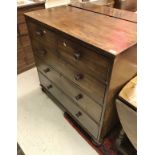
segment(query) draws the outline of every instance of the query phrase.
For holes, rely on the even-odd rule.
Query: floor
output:
[[[36,67],[30,70],[18,75],[17,83],[18,85],[17,89],[18,93],[17,126],[17,140],[25,155],[97,155],[96,151],[90,146],[64,118],[63,113],[51,99],[41,91],[40,87]]]

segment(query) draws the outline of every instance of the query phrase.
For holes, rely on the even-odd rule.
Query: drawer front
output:
[[[107,76],[109,67],[109,60],[106,58],[98,54],[97,53],[87,49],[81,46],[78,45],[80,44],[77,44],[68,40],[61,38],[59,38],[58,43],[58,51],[59,51],[61,56],[67,61],[71,64],[89,74],[95,78],[96,78],[102,81],[106,81],[107,80]]]
[[[56,39],[57,41],[57,38],[54,32],[48,30],[48,29],[41,25],[33,23],[34,22],[27,22],[29,29],[30,33],[29,34],[33,40],[36,40],[40,43],[44,43],[46,45],[51,46],[51,47],[56,49],[57,44]]]
[[[38,58],[36,56],[36,64],[38,69],[50,80],[57,85],[58,88],[60,89],[77,103],[77,105],[81,108],[95,121],[99,123],[100,121],[101,114],[102,110],[101,106],[95,102],[84,93],[70,81],[65,78],[59,73],[57,72],[52,68],[47,65],[42,61]]]
[[[72,100],[71,100],[61,91],[53,84],[44,76],[40,73],[39,74],[40,83],[53,95],[53,96],[57,98],[57,99],[66,109],[85,129],[92,135],[96,138],[97,138],[98,132],[98,125],[92,120],[80,109],[76,106]]]
[[[52,49],[49,48],[44,46],[40,47],[42,45],[40,44],[38,48],[37,46],[39,45],[37,43],[35,47],[34,48],[34,53],[40,57],[45,63],[51,66],[61,73],[70,80],[72,81],[82,88],[83,91],[90,96],[96,101],[100,104],[102,105],[103,104],[103,100],[105,91],[105,85],[101,83],[97,80],[91,76],[86,73],[81,71],[78,69],[77,69],[65,61],[60,58],[58,53]]]

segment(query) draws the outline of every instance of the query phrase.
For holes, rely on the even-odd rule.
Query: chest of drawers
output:
[[[83,10],[69,6],[68,6],[43,10],[26,13],[26,19],[34,54],[36,64],[41,86],[49,94],[57,99],[58,103],[62,105],[67,113],[75,119],[79,124],[92,138],[97,144],[101,143],[104,137],[117,122],[116,110],[114,101],[115,97],[124,84],[136,74],[136,24],[106,16]],[[122,29],[117,25],[122,24],[125,26]],[[94,20],[86,20],[91,17]],[[66,18],[69,14],[71,18]]]

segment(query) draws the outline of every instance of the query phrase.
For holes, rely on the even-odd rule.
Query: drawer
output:
[[[96,78],[104,82],[105,81],[107,80],[108,71],[109,67],[109,63],[110,65],[108,58],[103,57],[102,55],[98,54],[95,52],[81,46],[80,45],[70,41],[66,39],[60,38],[59,37],[58,44],[58,50],[60,53],[61,57],[65,59],[67,61],[74,66],[79,69],[82,69],[84,73],[85,72],[89,74],[95,78]]]
[[[38,47],[36,45],[34,48],[34,53],[40,57],[45,63],[51,66],[61,73],[68,79],[72,81],[78,85],[88,96],[90,96],[101,105],[103,104],[103,100],[106,86],[88,74],[78,69],[77,69],[59,57],[59,53],[58,53],[52,49],[49,48],[44,46],[42,46],[42,48],[40,43]]]
[[[36,56],[36,64],[38,69],[50,80],[57,85],[58,88],[60,89],[77,103],[77,105],[81,108],[95,121],[99,123],[100,121],[101,114],[102,110],[101,106],[94,101],[84,93],[70,81],[65,78],[59,73],[57,72],[52,68],[47,65],[42,61],[38,58]]]
[[[92,135],[96,138],[97,138],[98,133],[98,129],[99,129],[97,124],[91,119],[79,108],[78,107],[75,103],[71,100],[61,91],[52,83],[44,76],[40,73],[38,73],[39,75],[40,83],[55,97],[65,108],[74,118],[75,119],[78,121],[81,126],[85,129]]]
[[[28,34],[28,30],[26,24],[27,23],[21,23],[23,24],[18,24],[19,31],[20,35],[24,35]]]
[[[30,27],[29,31],[30,31],[29,35],[30,35],[32,40],[36,40],[40,43],[44,43],[46,45],[50,46],[55,49],[56,49],[57,44],[56,40],[56,36],[54,32],[48,30],[48,29],[41,25],[31,22],[27,22],[29,29]]]

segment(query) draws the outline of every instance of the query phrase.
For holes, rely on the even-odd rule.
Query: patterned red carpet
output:
[[[117,138],[121,127],[119,126],[115,127],[111,132],[111,133],[107,135],[103,141],[103,143],[99,146],[94,145],[92,142],[91,138],[77,123],[66,113],[65,112],[64,116],[67,121],[86,141],[86,142],[94,148],[99,155],[136,155],[137,153],[131,145],[132,144],[128,141],[126,141],[124,146],[125,146],[124,148],[120,148],[120,150],[116,149],[116,138]],[[122,150],[121,152],[119,151]]]

